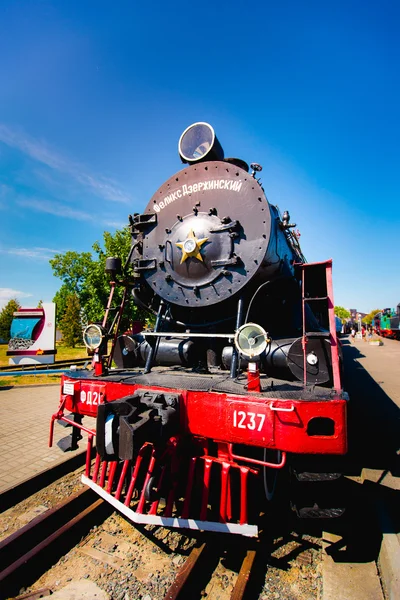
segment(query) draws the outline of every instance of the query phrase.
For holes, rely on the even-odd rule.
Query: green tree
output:
[[[91,253],[87,252],[80,253],[73,251],[67,251],[67,252],[54,255],[54,258],[49,261],[55,276],[61,279],[67,288],[71,293],[75,293],[79,295],[81,288],[86,276],[87,269],[90,268],[93,261]]]
[[[77,294],[80,301],[81,306],[83,306],[81,299],[81,290],[86,274],[90,269],[93,262],[91,253],[87,252],[80,253],[73,251],[67,251],[67,252],[54,255],[54,258],[49,261],[53,271],[53,274],[63,282],[61,288],[57,291],[53,300],[56,304],[57,309],[56,314],[56,323],[59,328],[64,317],[68,299],[71,294]]]
[[[4,340],[8,342],[10,338],[10,333],[11,325],[13,318],[13,313],[20,309],[21,307],[20,303],[15,299],[11,299],[3,308],[0,313],[0,339]]]
[[[53,299],[56,304],[56,324],[58,328],[63,319],[66,309],[68,297],[72,293],[69,289],[66,284],[62,284],[61,288],[57,291]]]
[[[349,311],[346,309],[340,306],[336,306],[335,305],[334,310],[335,315],[339,317],[342,321],[342,322],[347,319],[351,316]]]
[[[363,318],[363,323],[368,324],[368,325],[372,323],[374,317],[377,313],[381,312],[381,309],[374,309]]]
[[[81,312],[79,300],[77,294],[70,294],[67,299],[65,312],[62,320],[60,323],[60,328],[63,335],[63,341],[66,346],[74,348],[77,343],[81,342],[82,338]]]
[[[131,243],[130,230],[126,227],[113,233],[103,232],[103,248],[98,241],[93,244],[93,254],[88,252],[80,253],[70,251],[63,254],[56,254],[50,262],[54,275],[62,280],[62,285],[53,300],[57,304],[58,324],[62,320],[66,310],[68,297],[72,293],[77,294],[81,307],[83,323],[92,322],[98,322],[102,320],[108,300],[110,289],[110,278],[105,272],[106,258],[112,256],[119,257],[124,265],[129,254]],[[135,306],[131,295],[129,293],[121,327],[126,330],[134,320],[144,320],[146,315]],[[123,289],[117,286],[114,296],[113,306],[119,304],[122,297]]]
[[[43,300],[40,299],[38,303],[37,308],[42,308],[43,306]]]

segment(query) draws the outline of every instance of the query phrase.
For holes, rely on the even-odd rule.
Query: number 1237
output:
[[[252,430],[261,431],[265,421],[265,414],[256,413],[252,412],[247,412],[239,410],[233,410],[233,427]]]

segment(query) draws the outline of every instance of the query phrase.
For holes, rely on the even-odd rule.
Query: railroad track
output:
[[[165,595],[164,600],[180,600],[202,598],[205,594],[205,587],[213,576],[213,567],[223,553],[217,539],[212,541],[204,542],[192,550],[184,564],[179,570],[174,581]],[[241,555],[241,566],[233,589],[230,596],[230,600],[242,600],[248,588],[252,572],[253,572],[257,554],[257,549],[250,549],[243,547],[238,547],[238,551]]]
[[[230,536],[198,533],[196,546],[190,553],[176,575],[166,594],[164,588],[161,595],[156,597],[166,600],[195,600],[204,596],[238,600],[261,597],[265,591],[265,578],[268,571],[268,586],[272,587],[271,598],[278,592],[284,599],[286,592],[290,596],[291,582],[283,578],[284,573],[293,569],[309,569],[312,565],[311,550],[317,546],[316,542],[309,539],[309,527],[302,525],[308,536],[303,540],[301,535],[287,535],[276,543],[272,540],[285,532],[279,527],[276,532],[268,519],[262,528],[265,534],[258,540],[252,540],[238,536]],[[0,600],[18,594],[22,586],[28,587],[83,539],[94,524],[98,525],[112,509],[89,491],[82,491],[38,517],[0,543]],[[340,521],[333,520],[334,531],[342,540],[330,542],[329,556],[335,556],[335,543],[340,563],[340,576],[343,577],[344,562],[349,561],[347,578],[351,579],[353,570],[363,567],[357,561],[371,561],[377,557],[373,547],[380,541],[372,539],[373,519],[365,495],[358,484],[348,480],[348,496],[352,487],[357,490],[350,516]],[[116,585],[126,585],[130,574],[141,568],[139,563],[133,569],[129,560],[124,568],[121,559],[114,576]],[[98,555],[96,560],[119,560],[111,558],[106,546],[88,544],[88,549],[95,548]],[[150,547],[144,551],[141,563],[151,559],[152,551]],[[73,575],[77,558],[73,555],[69,572]],[[121,538],[117,535],[114,543],[126,544],[128,538]],[[38,591],[20,597],[35,599]],[[318,526],[314,534],[315,540],[322,535]],[[292,565],[297,554],[301,555],[296,567]],[[154,588],[149,587],[149,595],[154,596]],[[99,583],[99,570],[93,579]],[[151,542],[152,535],[142,531]],[[55,586],[47,581],[50,590]],[[365,527],[365,522],[369,523],[368,532]],[[311,595],[317,591],[306,590]],[[126,584],[117,584],[120,579]],[[342,547],[347,546],[346,555]],[[327,567],[324,560],[324,573]],[[132,597],[141,597],[133,593]],[[101,579],[100,586],[105,584]]]
[[[51,364],[31,365],[33,364],[25,365],[12,365],[0,366],[0,372],[18,371],[35,372],[45,371],[50,369],[63,368],[68,368],[72,365],[81,366],[85,365],[85,363],[90,363],[91,359],[90,357],[85,357],[87,358],[64,360],[62,361],[56,361]]]
[[[62,502],[35,518],[27,524],[0,542],[0,599],[7,598],[11,595],[18,592],[22,585],[27,585],[37,578],[38,571],[43,571],[47,564],[53,563],[56,555],[60,556],[74,546],[81,537],[83,530],[88,531],[88,527],[92,526],[94,517],[98,520],[98,509],[104,506],[108,515],[111,510],[101,499],[93,500],[97,497],[89,490],[85,488],[69,497]]]

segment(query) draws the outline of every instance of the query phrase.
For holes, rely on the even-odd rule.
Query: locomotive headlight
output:
[[[307,355],[306,359],[308,364],[312,366],[314,366],[318,364],[318,359],[317,355],[313,352],[311,352]]]
[[[102,327],[96,324],[91,324],[86,326],[83,333],[83,341],[85,345],[88,349],[93,351],[98,348],[101,344],[104,338],[105,333]]]
[[[188,127],[182,134],[179,140],[178,149],[182,162],[192,164],[204,160],[222,160],[224,157],[224,152],[216,136],[213,128],[208,123],[202,122],[198,122]]]
[[[264,329],[256,323],[246,323],[239,328],[236,332],[234,340],[235,345],[238,351],[245,356],[253,359],[262,354],[266,348],[269,341],[268,336]]]

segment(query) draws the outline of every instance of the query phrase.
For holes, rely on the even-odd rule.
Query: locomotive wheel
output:
[[[162,489],[158,490],[160,484],[160,480],[162,469],[160,468],[156,468],[153,473],[148,482],[145,489],[145,501],[152,502],[161,498],[163,495],[162,493],[168,485],[169,476],[167,472],[162,483]]]
[[[158,499],[157,487],[159,478],[155,475],[151,476],[146,486],[144,496],[145,494],[145,500],[149,502],[152,502]]]
[[[342,489],[343,478],[341,473],[327,472],[318,472],[300,471],[291,469],[291,508],[299,518],[317,519],[334,518],[341,517],[345,511]]]

